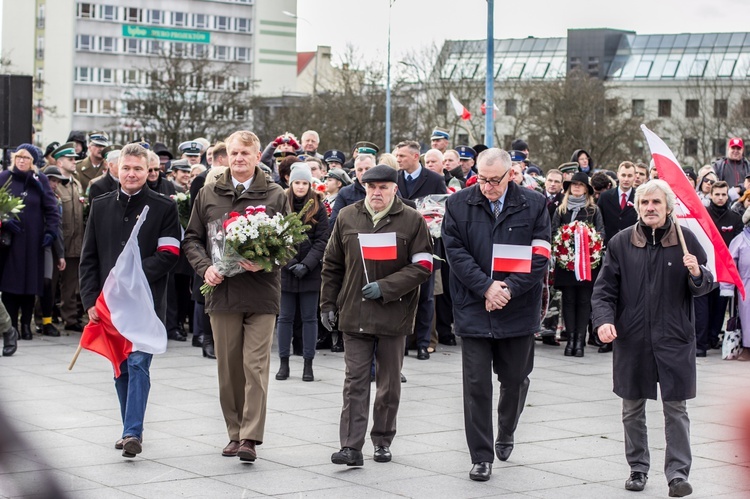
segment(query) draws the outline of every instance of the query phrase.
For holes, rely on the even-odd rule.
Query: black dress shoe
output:
[[[558,346],[560,345],[559,341],[555,338],[554,334],[551,336],[542,336],[542,343],[545,345],[554,346]]]
[[[400,376],[401,383],[406,383],[407,381],[407,379],[403,373],[401,373]]]
[[[598,353],[608,353],[612,351],[612,343],[610,342],[611,343],[606,343],[602,345],[602,346],[598,348]]]
[[[173,330],[168,332],[168,339],[180,342],[184,342],[186,341],[186,337],[181,335],[177,330]]]
[[[59,331],[54,325],[50,323],[51,324],[44,324],[42,327],[42,335],[47,336],[53,337],[57,337],[61,336]]]
[[[441,338],[438,340],[440,344],[448,345],[449,346],[456,346],[457,344],[455,336],[450,336],[452,337],[447,337]]]
[[[495,448],[496,454],[499,460],[504,461],[508,460],[514,448],[513,438],[511,437],[509,442],[499,442],[499,437],[495,444]]]
[[[203,357],[211,359],[216,359],[216,357],[213,343],[207,343],[207,342],[203,344],[202,349]]]
[[[392,455],[388,446],[375,446],[373,457],[375,462],[390,462],[392,459]]]
[[[29,324],[22,324],[21,327],[21,339],[24,340],[31,340],[33,339],[33,335]]]
[[[704,350],[696,350],[696,357],[705,357],[707,356],[707,352]]]
[[[418,350],[417,360],[428,360],[430,357],[430,355],[426,348],[422,347],[419,347]]]
[[[17,348],[17,342],[19,335],[18,331],[13,327],[11,326],[9,330],[3,333],[3,343],[2,356],[12,356],[16,352]]]
[[[193,334],[192,342],[192,346],[195,347],[202,347],[204,339],[202,335],[197,335]]]
[[[79,332],[79,333],[83,332],[83,325],[80,323],[77,323],[73,324],[66,324],[64,327],[65,330],[70,331]]]
[[[683,497],[689,495],[693,492],[692,486],[690,485],[688,481],[682,478],[675,478],[669,482],[669,497]]]
[[[625,489],[631,491],[643,491],[646,485],[648,478],[647,474],[643,472],[631,472],[629,477],[625,483]]]
[[[332,463],[341,465],[354,466],[363,466],[363,455],[361,451],[348,447],[344,447],[339,451],[332,454],[331,459]]]
[[[481,462],[474,464],[469,474],[471,480],[478,481],[488,481],[490,478],[492,470],[492,463],[488,462]]]

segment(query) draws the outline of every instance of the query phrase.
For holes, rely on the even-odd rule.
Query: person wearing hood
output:
[[[699,169],[695,188],[699,198],[704,206],[708,207],[710,203],[710,195],[713,184],[718,180],[716,174],[711,166],[707,165]]]
[[[696,351],[697,357],[705,357],[708,349],[721,348],[719,337],[722,327],[728,299],[721,295],[718,284],[715,284],[709,293],[695,299]],[[743,229],[742,217],[730,209],[729,196],[730,185],[723,181],[718,181],[711,185],[710,200],[707,210],[711,218],[719,232],[725,244],[729,246],[734,237],[741,233]]]
[[[582,149],[576,149],[573,154],[570,161],[578,163],[578,171],[585,173],[589,177],[593,174],[594,168],[594,162],[590,154],[586,150]]]

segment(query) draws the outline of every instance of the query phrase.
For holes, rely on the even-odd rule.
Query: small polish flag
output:
[[[470,120],[472,115],[471,114],[466,107],[461,104],[452,92],[450,92],[449,96],[453,107],[457,115],[463,120]]]
[[[397,257],[397,238],[395,232],[383,233],[359,234],[358,236],[364,260],[395,260]]]
[[[540,240],[533,240],[531,246],[500,244],[493,244],[493,251],[492,272],[506,272],[531,273],[532,255],[538,255],[548,259],[550,256],[551,247],[548,241]]]
[[[153,297],[143,267],[137,238],[141,227],[145,221],[149,208],[145,206],[135,225],[125,246],[105,281],[103,288],[95,304],[96,311],[100,319],[97,323],[89,322],[84,329],[80,342],[81,347],[102,355],[111,361],[116,377],[120,376],[120,365],[132,351],[140,351],[153,354],[160,354],[166,352],[167,342],[166,329],[153,308]],[[179,241],[173,238],[160,238],[158,242],[159,250],[179,254]]]

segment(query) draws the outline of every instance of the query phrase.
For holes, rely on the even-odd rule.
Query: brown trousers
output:
[[[390,446],[396,432],[398,406],[400,401],[401,385],[400,376],[404,352],[404,336],[383,336],[343,333],[345,349],[344,357],[346,369],[343,393],[343,405],[340,422],[340,436],[341,446],[361,450],[364,444],[368,424],[370,395],[371,389],[370,372],[373,355],[375,353],[376,383],[376,392],[373,410],[373,425],[370,436],[374,446]]]
[[[77,295],[79,292],[79,268],[80,258],[76,257],[65,258],[66,266],[65,270],[59,273],[60,285],[60,295],[61,303],[60,310],[63,321],[66,326],[73,325],[80,323],[80,317],[78,316]]]
[[[263,440],[270,365],[270,356],[276,316],[272,314],[232,313],[213,312],[209,314],[214,337],[215,352],[217,357],[220,402],[230,440],[251,439],[261,444]]]

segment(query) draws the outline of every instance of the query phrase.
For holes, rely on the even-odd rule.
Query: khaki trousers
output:
[[[65,258],[66,262],[66,266],[65,270],[59,273],[60,284],[61,294],[60,292],[61,303],[60,310],[63,321],[66,326],[74,325],[81,322],[78,315],[77,296],[79,292],[79,267],[80,259],[77,257]]]
[[[344,356],[346,369],[343,393],[343,405],[340,422],[340,438],[341,446],[361,450],[364,444],[368,423],[370,394],[371,390],[370,375],[373,354],[375,354],[376,392],[373,410],[373,425],[370,436],[374,446],[390,446],[396,432],[397,414],[400,400],[401,386],[400,374],[404,355],[404,336],[381,336],[343,333],[345,349]]]
[[[214,312],[209,314],[214,336],[214,343],[217,359],[220,403],[227,428],[229,439],[237,441],[249,439],[261,444],[263,440],[270,365],[270,356],[276,316],[272,314],[232,313]]]

